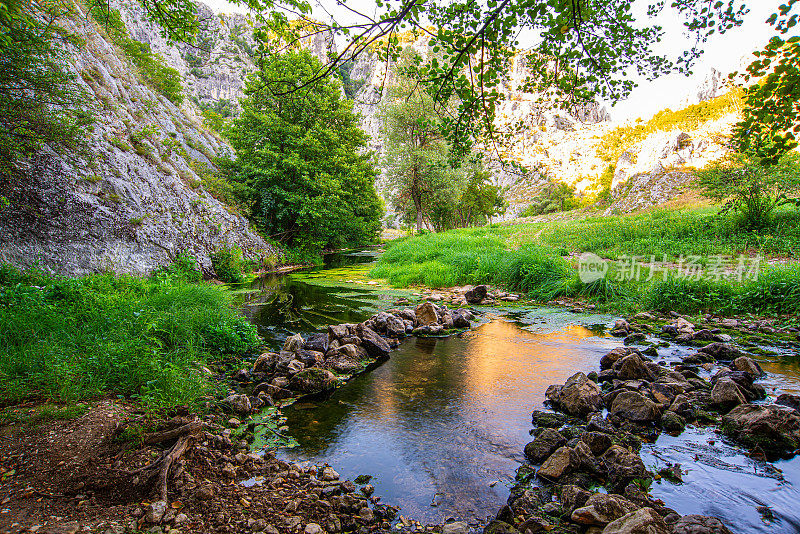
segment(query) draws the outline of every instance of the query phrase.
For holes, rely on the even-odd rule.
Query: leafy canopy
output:
[[[362,244],[374,240],[379,230],[382,207],[373,183],[377,174],[371,153],[366,151],[367,136],[359,127],[358,116],[352,111],[352,103],[342,98],[340,84],[333,78],[319,81],[302,92],[287,92],[284,88],[301,85],[322,66],[307,50],[264,58],[259,64],[259,70],[248,78],[241,113],[226,133],[236,151],[237,160],[226,165],[229,177],[243,185],[243,195],[256,224],[263,232],[292,246],[312,250]]]

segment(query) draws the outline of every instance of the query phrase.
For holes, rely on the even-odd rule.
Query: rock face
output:
[[[664,521],[653,508],[642,508],[617,519],[607,525],[602,532],[604,534],[670,534],[670,531]]]
[[[213,197],[203,184],[207,169],[213,169],[213,158],[231,153],[230,147],[215,134],[203,129],[197,108],[187,99],[178,107],[142,82],[123,53],[101,35],[92,19],[82,13],[63,20],[65,28],[86,40],[85,46],[68,49],[68,68],[76,77],[75,83],[94,101],[95,125],[86,142],[92,154],[67,157],[45,147],[24,168],[25,180],[16,180],[7,196],[11,203],[0,212],[0,260],[25,267],[37,261],[42,268],[67,275],[79,275],[102,271],[142,274],[169,263],[183,250],[195,256],[206,271],[211,272],[210,253],[220,246],[239,245],[250,259],[279,252],[251,231],[246,220]],[[135,37],[149,42],[158,32],[139,26],[123,9],[123,16]],[[124,2],[125,7],[137,8],[137,2]]]

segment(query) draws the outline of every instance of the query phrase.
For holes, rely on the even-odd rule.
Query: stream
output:
[[[287,461],[331,464],[345,479],[367,474],[383,502],[401,507],[400,514],[425,523],[440,523],[451,517],[481,525],[506,502],[516,468],[525,461],[521,450],[531,438],[531,410],[542,409],[547,385],[563,382],[575,372],[597,370],[600,358],[622,342],[605,333],[615,318],[607,315],[575,314],[559,308],[510,306],[495,308],[476,308],[482,314],[480,327],[450,338],[406,338],[383,365],[350,381],[325,401],[298,403],[284,410],[290,434],[300,446],[278,452]],[[659,480],[651,485],[651,493],[682,514],[717,515],[735,533],[800,533],[800,457],[771,464],[750,459],[711,430],[691,427],[677,438],[663,433],[655,443],[643,446],[642,458],[649,469],[680,462],[684,472],[682,485]],[[396,299],[411,293],[372,286],[366,274],[377,253],[365,252],[329,257],[324,267],[285,275],[260,278],[242,293],[244,311],[268,343],[277,349],[287,335],[317,331],[332,323],[359,322],[384,309],[392,308]],[[769,376],[761,382],[770,395],[800,392],[800,370],[797,355],[785,353],[757,358]],[[674,361],[691,349],[675,346],[659,350],[659,360]],[[762,514],[766,505],[772,518]]]

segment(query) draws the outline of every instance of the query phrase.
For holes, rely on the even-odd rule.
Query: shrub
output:
[[[202,278],[202,273],[198,268],[198,263],[196,257],[184,252],[180,252],[176,257],[171,264],[157,268],[151,275],[154,280],[180,280],[186,282],[199,282]]]
[[[235,245],[231,247],[224,247],[219,249],[210,255],[213,267],[219,280],[228,283],[240,283],[244,281],[242,252],[240,248]]]

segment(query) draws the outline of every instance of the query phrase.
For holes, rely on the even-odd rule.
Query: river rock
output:
[[[466,310],[456,310],[453,314],[453,326],[456,328],[470,328],[471,324],[467,314],[470,313]]]
[[[725,377],[716,381],[711,393],[711,399],[714,404],[726,411],[734,407],[748,402],[737,384],[732,379]]]
[[[336,339],[340,339],[351,335],[351,329],[354,325],[344,323],[346,324],[330,325],[328,327],[328,332],[330,340]]]
[[[253,372],[263,372],[270,373],[274,370],[276,363],[278,359],[278,354],[273,352],[265,352],[260,355],[257,359],[253,366]]]
[[[518,530],[511,525],[505,522],[498,520],[494,520],[487,524],[483,531],[484,534],[521,534]]]
[[[300,334],[295,334],[295,335],[288,337],[285,342],[282,349],[283,351],[292,352],[296,352],[300,350],[303,346],[305,342]]]
[[[589,498],[593,494],[575,485],[566,485],[561,488],[560,500],[563,508],[569,512],[585,505]]]
[[[415,318],[417,326],[429,326],[438,324],[438,317],[434,305],[430,302],[423,302],[415,308]]]
[[[549,400],[554,407],[570,415],[582,417],[599,410],[603,407],[603,400],[600,388],[583,373],[579,372],[569,378],[563,386],[553,385],[549,386],[545,393],[545,397]]]
[[[784,393],[778,396],[776,400],[776,404],[790,407],[796,411],[800,412],[800,395],[796,395]]]
[[[467,302],[471,304],[476,304],[481,303],[482,300],[486,298],[487,292],[488,289],[486,285],[478,285],[473,288],[469,290],[464,293],[464,297]]]
[[[662,416],[660,424],[663,429],[668,432],[680,432],[684,430],[686,423],[682,417],[673,411],[667,410]]]
[[[309,351],[319,352],[323,354],[329,349],[329,335],[326,333],[312,333],[304,343],[303,348]]]
[[[469,530],[468,524],[466,522],[456,521],[450,523],[446,523],[443,525],[441,533],[444,534],[467,534]]]
[[[545,428],[534,440],[526,445],[524,449],[525,456],[534,464],[540,464],[558,449],[566,445],[567,441],[559,432],[551,428]]]
[[[645,423],[655,421],[661,418],[661,410],[659,406],[639,393],[632,391],[622,391],[615,397],[610,410],[611,413],[633,422],[640,423]]]
[[[670,534],[670,530],[659,514],[651,508],[641,508],[617,519],[608,524],[603,530],[601,534]]]
[[[745,355],[741,350],[727,343],[715,342],[707,345],[699,349],[700,352],[707,354],[718,360],[732,360]]]
[[[590,418],[587,424],[586,430],[592,432],[600,432],[608,434],[613,434],[617,431],[614,425],[600,414],[596,414]]]
[[[324,353],[312,350],[302,349],[298,354],[298,359],[307,367],[318,367],[324,364]]]
[[[758,445],[770,456],[779,456],[795,450],[800,444],[800,415],[790,408],[774,405],[741,404],[731,411],[723,418],[723,428],[725,432],[735,439],[748,445]]]
[[[405,335],[406,329],[405,324],[401,318],[386,312],[379,312],[374,318],[375,327],[378,332],[384,333],[392,337],[401,337]]]
[[[614,444],[602,456],[603,463],[607,467],[609,476],[613,480],[620,482],[644,477],[646,474],[646,469],[639,455],[619,445]]]
[[[692,514],[681,517],[672,527],[672,534],[732,534],[730,530],[718,519],[714,517]]]
[[[251,404],[247,395],[239,394],[234,394],[225,398],[223,401],[233,412],[243,415],[248,415],[251,411]]]
[[[291,376],[299,372],[305,368],[304,363],[298,359],[290,361],[286,367],[286,371],[285,371],[288,376]]]
[[[318,368],[311,368],[302,370],[294,375],[289,382],[288,387],[291,390],[303,393],[315,393],[334,389],[338,383],[337,379],[331,371]]]
[[[562,446],[546,459],[539,470],[537,471],[537,475],[548,480],[557,480],[569,473],[577,467],[579,461],[575,452],[568,447]]]
[[[622,380],[646,380],[650,381],[654,378],[651,372],[647,367],[641,357],[637,354],[631,354],[622,358],[615,363],[613,368],[617,373],[617,377]]]
[[[602,370],[611,369],[616,362],[627,355],[637,353],[636,350],[629,347],[617,347],[602,357],[600,361],[600,369]]]
[[[638,507],[633,503],[619,495],[614,494],[594,493],[587,501],[584,506],[573,511],[571,515],[571,520],[576,523],[584,525],[590,525],[604,526],[613,521],[631,512],[635,511]]]
[[[731,367],[736,370],[744,372],[749,374],[756,378],[763,376],[764,374],[763,370],[757,362],[751,358],[746,356],[740,356],[731,362]]]
[[[586,443],[594,456],[600,456],[611,446],[613,442],[611,438],[607,433],[592,431],[587,431],[582,434],[580,439],[585,443]]]
[[[373,330],[361,324],[358,327],[358,333],[364,348],[369,356],[373,358],[384,358],[388,356],[390,351],[390,348],[387,342]]]

